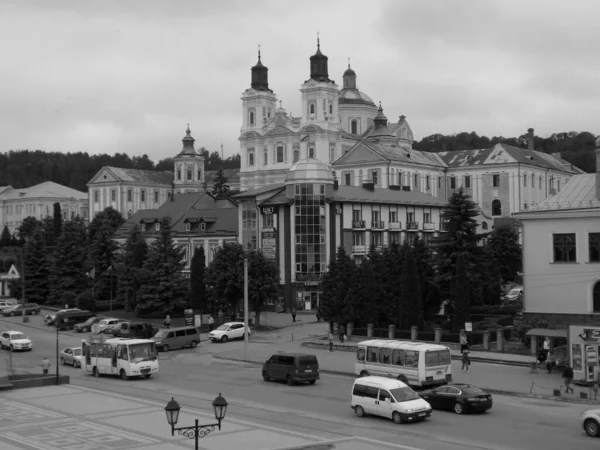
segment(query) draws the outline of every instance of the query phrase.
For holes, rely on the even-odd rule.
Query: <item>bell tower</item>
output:
[[[182,140],[183,145],[182,149],[177,156],[173,159],[174,165],[174,177],[173,184],[175,189],[175,193],[200,192],[204,192],[205,176],[205,164],[204,157],[194,149],[195,139],[191,136],[191,132],[188,124],[185,137]]]
[[[259,129],[275,114],[277,97],[269,87],[268,80],[268,68],[262,64],[260,46],[259,46],[257,63],[251,69],[251,86],[242,95],[243,108],[242,133],[248,131]]]

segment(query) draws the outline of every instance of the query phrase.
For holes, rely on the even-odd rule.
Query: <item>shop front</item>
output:
[[[600,327],[587,326],[583,325],[570,325],[568,334],[570,349],[571,363],[574,373],[575,380],[581,380],[589,382],[600,380],[600,366],[599,362],[600,348]]]
[[[295,306],[297,310],[312,311],[316,311],[319,305],[320,289],[320,281],[308,281],[304,282],[295,282],[296,299]]]

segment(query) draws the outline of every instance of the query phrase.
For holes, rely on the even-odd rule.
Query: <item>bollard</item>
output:
[[[531,355],[536,356],[537,356],[537,336],[531,336],[530,343],[530,351]]]
[[[368,338],[372,338],[374,334],[374,324],[367,324],[367,336]]]
[[[503,329],[498,329],[497,332],[497,351],[500,352],[504,352],[504,333]]]
[[[354,324],[353,322],[348,322],[347,327],[347,331],[346,336],[348,341],[351,341],[352,339],[353,330]]]
[[[442,340],[442,335],[443,329],[441,328],[435,328],[434,333],[435,331],[435,343],[439,344]]]
[[[483,348],[485,351],[489,351],[490,349],[490,334],[491,334],[489,330],[485,330],[483,333]]]
[[[418,337],[418,327],[416,326],[411,326],[411,339],[412,341],[416,341]]]
[[[389,324],[389,330],[388,335],[389,339],[395,339],[395,325],[391,324],[390,326]]]

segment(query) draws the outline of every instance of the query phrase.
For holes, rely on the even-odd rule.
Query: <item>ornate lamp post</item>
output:
[[[203,438],[213,431],[214,431],[216,426],[220,431],[221,427],[221,423],[225,416],[228,404],[226,400],[219,394],[212,403],[217,424],[199,425],[199,420],[195,418],[195,425],[186,427],[175,427],[178,420],[181,407],[173,398],[169,402],[165,408],[168,423],[171,425],[172,431],[172,436],[174,436],[174,432],[177,431],[179,435],[182,435],[190,439],[195,439],[195,450],[199,450],[199,438]]]

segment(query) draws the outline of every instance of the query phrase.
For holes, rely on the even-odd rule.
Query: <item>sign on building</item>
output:
[[[271,260],[276,260],[277,247],[276,232],[276,228],[263,228],[262,233],[261,240],[262,238],[261,246],[261,250],[266,259]]]

